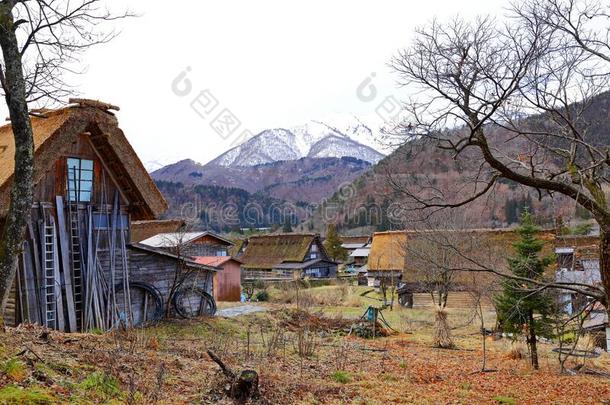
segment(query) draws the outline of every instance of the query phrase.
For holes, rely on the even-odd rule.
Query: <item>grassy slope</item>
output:
[[[214,319],[166,323],[145,329],[106,335],[69,335],[52,332],[48,340],[41,338],[41,328],[11,329],[1,337],[0,403],[23,402],[28,398],[35,403],[70,401],[81,403],[119,402],[148,403],[157,400],[162,403],[218,402],[224,399],[223,389],[225,381],[204,352],[210,347],[234,369],[253,368],[260,372],[262,396],[258,403],[423,403],[542,403],[599,403],[610,398],[610,386],[607,379],[593,376],[562,376],[557,374],[557,362],[550,345],[541,344],[542,370],[532,371],[525,359],[510,360],[511,341],[489,341],[488,367],[498,369],[492,373],[472,373],[480,367],[481,339],[468,308],[451,308],[449,314],[458,350],[441,350],[430,347],[434,314],[431,308],[399,309],[384,312],[388,320],[400,333],[391,337],[369,340],[328,333],[315,334],[314,355],[303,360],[295,353],[298,343],[297,335],[304,331],[286,322],[295,304],[278,303],[291,300],[293,292],[273,288],[268,312],[235,319]],[[312,313],[321,311],[329,317],[359,317],[368,305],[377,303],[359,296],[363,289],[331,286],[299,291],[299,304]],[[600,358],[590,362],[589,366],[610,369],[610,359],[604,354]],[[486,313],[487,322],[493,322],[493,313],[488,309]]]

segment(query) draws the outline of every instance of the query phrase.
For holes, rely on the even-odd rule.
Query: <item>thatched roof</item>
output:
[[[370,242],[371,236],[369,235],[362,235],[358,236],[341,236],[340,239],[342,243],[342,244],[355,245],[361,245],[361,246],[365,245]]]
[[[320,245],[320,249],[325,253],[323,246],[320,242],[319,235],[313,234],[272,234],[274,235],[254,236],[249,239],[244,252],[238,259],[243,262],[242,267],[249,269],[271,269],[280,264],[286,262],[304,262],[312,244],[316,242]]]
[[[461,239],[471,241],[476,237],[484,250],[504,252],[507,256],[513,253],[513,244],[519,239],[515,229],[465,229],[463,230],[396,231],[378,232],[374,234],[368,262],[369,268],[373,271],[407,270],[409,265],[408,250],[417,241],[424,242],[437,240],[436,234],[444,234],[450,239],[447,243],[454,243],[459,246]],[[554,236],[552,232],[543,230],[538,233],[538,237],[547,242],[543,251],[546,255],[551,254]]]
[[[139,242],[161,233],[176,232],[185,225],[185,221],[178,219],[171,219],[167,220],[161,220],[139,221],[132,221],[130,229],[131,233],[131,242],[134,243]]]
[[[368,266],[370,271],[403,271],[405,268],[405,258],[407,235],[406,231],[389,231],[385,232],[378,232],[374,233],[371,248],[368,259]]]
[[[92,143],[104,159],[106,164],[114,173],[116,179],[133,206],[133,218],[139,220],[156,218],[168,208],[167,203],[118,125],[116,117],[108,110],[112,106],[87,100],[78,100],[78,102],[67,107],[55,110],[45,110],[31,117],[34,136],[35,152],[34,183],[38,183],[59,157],[66,153],[73,142],[82,134],[89,134]],[[9,192],[13,177],[15,145],[11,125],[0,126],[0,217],[6,215],[9,199]]]

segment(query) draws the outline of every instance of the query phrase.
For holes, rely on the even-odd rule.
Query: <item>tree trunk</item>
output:
[[[529,329],[528,344],[530,348],[531,358],[531,363],[534,369],[537,370],[539,369],[539,366],[537,350],[537,340],[535,330],[533,313],[534,312],[530,311],[528,316],[529,320]]]
[[[15,31],[11,5],[3,1],[0,5],[0,46],[2,50],[5,67],[1,79],[10,116],[15,142],[15,167],[8,213],[0,242],[0,314],[3,313],[16,272],[19,252],[21,251],[27,225],[30,219],[33,202],[33,174],[34,156],[33,135],[26,97],[26,86],[23,74],[22,62]]]
[[[245,403],[249,399],[258,395],[259,393],[258,389],[259,381],[258,373],[253,370],[243,370],[238,375],[226,365],[224,363],[219,357],[210,350],[206,352],[212,360],[220,367],[224,375],[231,380],[231,382],[228,393],[230,397],[234,399],[238,403]]]
[[[257,372],[253,370],[242,370],[239,375],[234,381],[231,387],[230,396],[234,399],[239,403],[245,403],[249,399],[253,397],[258,394],[258,390],[259,378]]]
[[[599,247],[600,263],[600,271],[601,279],[604,289],[606,295],[606,299],[604,304],[609,314],[609,320],[610,318],[610,231],[606,229],[602,226],[600,229],[600,243]]]

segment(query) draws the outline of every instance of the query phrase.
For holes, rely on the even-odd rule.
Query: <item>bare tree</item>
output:
[[[498,261],[499,256],[486,232],[467,229],[467,224],[459,217],[445,211],[421,219],[411,218],[410,225],[414,229],[410,231],[403,247],[407,261],[406,281],[415,290],[422,290],[430,294],[436,311],[435,330],[435,345],[441,347],[453,347],[450,332],[450,326],[446,311],[449,295],[454,291],[468,291],[473,297],[474,306],[473,319],[483,312],[480,304],[481,296],[478,292],[478,286],[489,286],[489,278],[485,273],[476,278],[474,273],[467,273],[472,263],[464,258],[476,258],[477,261],[495,269],[502,270]]]
[[[397,177],[389,179],[397,192],[404,195],[412,208],[425,210],[430,213],[449,208],[464,207],[492,192],[498,181],[502,179],[534,189],[539,197],[567,197],[589,211],[600,227],[600,263],[603,287],[576,283],[534,282],[538,289],[564,288],[599,300],[607,306],[610,301],[610,214],[606,193],[609,187],[610,151],[606,135],[596,132],[602,124],[593,109],[595,102],[608,88],[608,15],[602,5],[578,0],[525,0],[515,4],[505,25],[488,18],[482,18],[470,23],[457,19],[447,24],[434,23],[418,31],[413,44],[393,59],[392,64],[405,86],[416,90],[414,98],[406,106],[410,122],[400,125],[409,148],[431,147],[447,151],[456,160],[476,164],[475,177],[464,180],[462,187],[444,190],[432,184],[414,184]],[[473,260],[470,264],[482,271],[502,273]],[[606,21],[604,25],[590,23],[596,20]]]
[[[0,239],[0,311],[4,310],[17,268],[17,258],[20,251],[33,202],[34,152],[33,135],[28,104],[35,103],[39,106],[55,102],[73,91],[66,82],[66,75],[77,73],[75,67],[82,52],[93,45],[107,42],[115,36],[114,32],[100,32],[100,23],[126,17],[126,13],[114,15],[104,8],[102,0],[82,0],[67,2],[52,0],[2,0],[0,4],[0,46],[2,53],[0,64],[0,82],[9,112],[15,143],[15,167],[12,183],[10,203]]]

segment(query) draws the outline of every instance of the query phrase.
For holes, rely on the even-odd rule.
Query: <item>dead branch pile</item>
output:
[[[280,326],[290,331],[295,332],[305,329],[312,331],[332,333],[342,333],[351,326],[351,321],[340,317],[330,318],[319,312],[310,312],[300,309],[282,309],[274,312],[273,315],[279,319],[279,326]]]
[[[357,336],[366,339],[370,339],[374,337],[386,337],[392,335],[391,331],[386,328],[377,320],[375,327],[373,327],[373,323],[368,321],[359,321],[359,322],[352,324],[348,330],[348,334]]]

